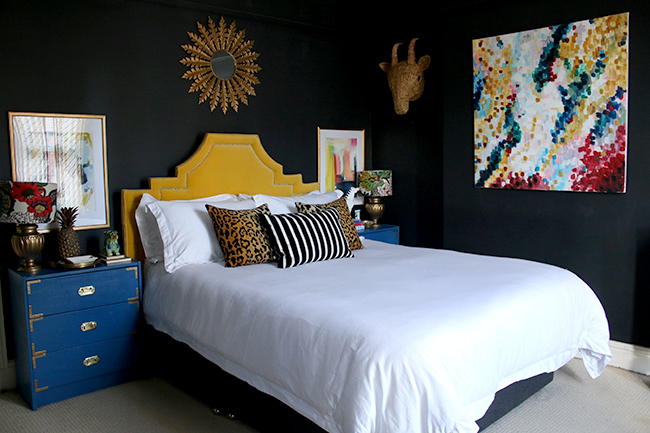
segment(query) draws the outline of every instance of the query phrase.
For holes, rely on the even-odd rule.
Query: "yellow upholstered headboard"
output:
[[[263,148],[258,135],[250,134],[224,134],[208,133],[198,149],[188,160],[176,167],[176,176],[164,178],[149,178],[150,189],[122,190],[122,235],[124,252],[127,256],[140,260],[145,259],[135,219],[135,211],[143,194],[147,193],[160,200],[178,200],[200,198],[223,193],[240,194],[264,194],[280,196],[300,195],[318,189],[318,182],[303,183],[301,174],[287,175],[283,174],[283,167],[272,159]]]

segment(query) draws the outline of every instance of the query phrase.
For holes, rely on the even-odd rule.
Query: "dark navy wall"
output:
[[[650,197],[650,174],[646,166],[650,156],[646,102],[650,92],[648,73],[650,65],[650,3],[629,1],[601,2],[574,0],[570,2],[553,0],[542,2],[491,1],[450,9],[443,29],[437,32],[444,50],[444,194],[444,247],[463,251],[532,259],[557,265],[575,272],[591,286],[602,301],[609,319],[612,339],[650,347]],[[629,112],[627,194],[610,194],[474,189],[473,182],[472,40],[614,14],[629,11]]]
[[[650,159],[645,115],[650,86],[645,78],[650,67],[650,6],[647,2],[537,1],[456,1],[433,13],[421,9],[427,2],[411,2],[395,9],[379,9],[370,2],[351,2],[202,0],[190,2],[178,0],[112,0],[52,2],[40,0],[0,5],[0,135],[6,142],[0,149],[0,179],[11,178],[6,111],[106,114],[112,225],[119,228],[119,190],[143,186],[149,177],[171,175],[174,167],[193,153],[205,132],[259,133],[269,154],[285,167],[285,173],[303,173],[306,181],[316,181],[316,127],[366,129],[367,167],[393,169],[395,196],[386,199],[387,209],[382,221],[400,225],[404,244],[533,259],[568,268],[587,281],[602,300],[609,318],[613,339],[650,347],[650,177],[644,163]],[[617,195],[554,192],[481,190],[473,188],[472,39],[597,17],[621,12],[630,12],[630,90],[627,194]],[[236,113],[211,112],[205,104],[198,105],[198,94],[188,94],[189,81],[179,78],[186,68],[178,62],[185,54],[180,45],[188,42],[186,31],[196,31],[196,21],[205,23],[208,16],[236,21],[238,29],[246,29],[246,38],[255,41],[254,50],[260,53],[257,94]],[[389,59],[395,42],[407,43],[417,36],[416,56],[431,55],[433,62],[426,74],[425,92],[403,117],[394,113],[386,79],[378,64]],[[0,228],[0,264],[9,266],[16,258],[8,247],[11,230]],[[89,252],[98,250],[102,230],[80,232]]]
[[[400,225],[400,242],[410,246],[442,247],[443,210],[442,201],[443,166],[442,153],[442,123],[444,87],[442,80],[442,53],[439,43],[441,35],[439,26],[442,21],[439,12],[430,15],[417,13],[417,9],[405,7],[389,14],[378,12],[368,24],[367,34],[373,36],[368,44],[370,68],[369,78],[373,81],[369,93],[372,121],[372,169],[393,169],[393,181],[394,195],[385,199],[386,210],[382,221]],[[392,96],[388,87],[386,75],[379,67],[379,62],[390,62],[394,44],[403,43],[398,49],[398,61],[406,60],[408,45],[413,38],[418,38],[415,44],[416,61],[425,54],[431,56],[431,66],[424,72],[425,86],[423,96],[409,104],[409,111],[403,115],[397,115],[394,110]]]
[[[284,167],[285,173],[302,173],[306,182],[317,181],[317,127],[337,129],[366,129],[369,162],[371,143],[371,128],[366,89],[364,50],[359,50],[355,36],[358,25],[350,26],[346,14],[340,15],[342,2],[262,1],[204,1],[82,0],[60,2],[28,1],[2,2],[0,9],[0,179],[11,179],[11,171],[7,111],[106,115],[108,175],[112,227],[120,229],[119,193],[122,189],[145,187],[148,178],[172,175],[175,167],[195,151],[206,132],[258,133],[267,152]],[[178,61],[187,55],[180,45],[192,43],[186,32],[197,32],[197,21],[205,25],[209,15],[217,22],[222,15],[229,24],[235,19],[237,30],[245,29],[245,39],[254,41],[253,50],[260,54],[257,64],[263,69],[256,74],[260,81],[247,107],[241,103],[238,114],[230,108],[225,115],[218,109],[212,113],[206,103],[198,105],[198,93],[188,93],[190,81],[180,78],[187,68]],[[14,226],[0,227],[0,267],[14,266],[18,260],[9,245]],[[82,253],[98,253],[104,230],[84,230],[79,232],[82,242]],[[50,233],[46,238],[46,248],[55,244]],[[4,306],[10,305],[5,293]]]
[[[646,167],[650,154],[645,103],[650,95],[650,85],[647,78],[650,67],[650,4],[646,2],[595,2],[587,0],[512,1],[470,1],[458,0],[433,13],[419,13],[418,1],[374,18],[372,59],[390,60],[390,47],[396,42],[406,43],[417,36],[416,57],[427,53],[433,57],[432,67],[425,73],[426,83],[422,99],[413,102],[407,115],[397,116],[388,105],[391,96],[383,89],[385,77],[376,77],[370,96],[373,132],[373,164],[395,169],[395,195],[387,200],[386,221],[401,225],[402,240],[409,245],[440,247],[469,252],[532,259],[570,269],[586,281],[601,299],[610,322],[611,338],[615,340],[650,347],[650,175]],[[472,39],[511,33],[629,11],[629,93],[627,193],[618,195],[608,194],[475,189],[473,183]]]
[[[171,1],[103,1],[29,2],[1,6],[0,13],[0,57],[2,64],[0,71],[0,136],[6,144],[0,148],[0,178],[9,179],[11,174],[7,111],[106,114],[108,171],[112,224],[119,228],[119,191],[124,188],[139,188],[149,177],[170,175],[175,167],[193,153],[206,132],[258,133],[268,153],[284,167],[286,173],[303,173],[305,181],[317,181],[317,128],[366,129],[370,148],[370,123],[361,62],[340,22],[333,19],[332,10],[314,5],[310,8],[293,1],[275,2],[277,9],[261,6],[257,9],[248,2],[220,1],[189,2]],[[229,23],[235,20],[238,30],[246,29],[246,39],[255,41],[253,50],[261,55],[256,62],[263,69],[256,74],[260,81],[247,107],[241,103],[238,114],[230,108],[225,115],[218,109],[211,113],[207,103],[198,104],[198,93],[187,93],[191,82],[180,77],[187,69],[178,61],[187,55],[180,45],[191,44],[186,32],[197,32],[196,21],[206,25],[208,15],[216,21],[223,15]],[[90,242],[102,232],[85,231],[80,233]]]

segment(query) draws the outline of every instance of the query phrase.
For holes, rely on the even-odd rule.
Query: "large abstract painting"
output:
[[[627,110],[628,104],[628,13],[615,15],[500,36],[473,40],[475,186],[482,188],[500,188],[623,193],[626,187]]]

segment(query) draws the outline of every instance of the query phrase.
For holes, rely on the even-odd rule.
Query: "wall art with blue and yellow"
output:
[[[486,188],[606,192],[623,193],[626,188],[626,164],[628,88],[628,13],[609,16],[500,36],[473,40],[473,59],[475,187]]]

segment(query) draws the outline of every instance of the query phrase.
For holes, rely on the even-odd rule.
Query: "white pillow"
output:
[[[149,210],[147,206],[148,204],[160,202],[148,193],[144,193],[138,206],[135,212],[135,218],[138,227],[146,258],[152,263],[163,260],[164,256],[164,249],[157,222],[155,217]],[[178,200],[169,202],[181,203],[202,202],[213,204],[225,202],[234,202],[239,201],[238,196],[231,194],[222,194],[214,196],[190,200]]]
[[[190,264],[223,261],[224,257],[220,247],[209,215],[205,207],[206,201],[190,202],[171,202],[160,201],[146,205],[155,217],[162,240],[165,271],[171,273],[181,267]],[[211,202],[212,205],[227,209],[239,210],[244,209],[253,209],[255,205],[253,200],[246,200],[242,201],[231,201]]]
[[[255,201],[256,207],[267,203],[272,214],[298,213],[294,202],[302,202],[308,204],[325,204],[333,201],[341,197],[344,194],[339,190],[334,190],[336,191],[325,193],[311,193],[299,196],[291,196],[287,197],[283,196],[272,196],[261,194],[254,195],[253,200]]]
[[[359,188],[357,187],[351,187],[348,191],[346,195],[346,201],[350,212],[352,212],[352,210],[355,204],[355,198],[356,194],[359,190]]]
[[[254,197],[254,195],[247,194],[243,193],[241,193],[237,196],[240,200],[249,199],[253,199]],[[315,191],[311,191],[305,194],[300,196],[301,197],[319,194],[321,194],[322,193],[318,190],[313,190]],[[285,197],[283,196],[276,196],[279,197]]]

